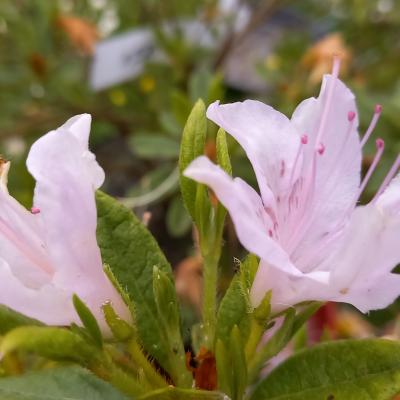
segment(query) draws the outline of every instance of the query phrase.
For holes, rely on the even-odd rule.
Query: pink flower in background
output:
[[[88,143],[91,119],[90,115],[84,114],[72,118],[59,128],[46,134],[34,143],[28,156],[27,163],[28,169],[36,180],[34,199],[34,206],[31,211],[27,210],[8,194],[6,183],[9,163],[3,163],[1,167],[0,194],[0,303],[26,315],[52,325],[68,325],[79,320],[72,303],[72,296],[75,292],[90,308],[101,323],[105,324],[101,311],[101,304],[110,300],[117,312],[122,316],[128,318],[128,310],[103,271],[100,251],[96,241],[97,214],[94,194],[96,189],[100,187],[104,179],[104,172],[88,149]]]
[[[244,149],[253,167],[258,183],[260,194],[239,178],[232,179],[206,157],[198,157],[185,171],[186,176],[209,186],[229,212],[235,226],[238,237],[244,247],[259,256],[261,260],[251,293],[252,302],[257,305],[271,288],[273,310],[278,311],[306,300],[338,301],[351,303],[363,312],[386,307],[400,294],[400,276],[390,272],[400,261],[400,177],[393,179],[400,165],[400,157],[396,160],[373,200],[365,206],[357,206],[357,202],[379,161],[384,149],[384,142],[380,139],[376,140],[377,151],[371,166],[361,182],[361,167],[362,147],[370,137],[380,115],[381,107],[377,105],[369,128],[360,142],[358,132],[358,118],[354,95],[338,78],[339,61],[335,60],[332,74],[324,77],[319,97],[305,100],[296,109],[291,119],[261,102],[248,100],[244,102],[222,105],[217,102],[209,106],[207,116],[234,137]]]

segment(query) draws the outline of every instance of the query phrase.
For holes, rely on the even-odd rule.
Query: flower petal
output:
[[[346,217],[355,205],[360,182],[361,156],[361,149],[358,134],[358,118],[356,113],[350,122],[348,116],[349,112],[357,112],[354,95],[339,79],[335,79],[330,75],[325,75],[319,97],[305,100],[296,109],[291,120],[299,132],[308,134],[309,143],[303,147],[304,152],[303,175],[310,174],[313,162],[316,162],[316,168],[315,183],[312,190],[313,195],[303,216],[299,220],[302,226],[307,219],[309,225],[297,238],[297,245],[292,247],[297,249],[293,256],[294,260],[308,252],[328,235],[337,231],[345,221]],[[320,140],[318,139],[325,108],[328,102],[329,92],[334,84],[330,106],[326,109],[325,122],[322,127]],[[318,146],[317,140],[321,141],[325,149],[322,156],[315,151]],[[303,193],[303,199],[307,194]],[[331,250],[327,248],[327,254]]]
[[[0,190],[6,193],[8,193],[7,182],[8,184],[8,174],[10,167],[10,161],[7,161],[3,160],[0,156]]]
[[[1,256],[10,266],[13,274],[21,280],[27,287],[38,287],[50,281],[53,275],[54,270],[47,255],[44,243],[43,232],[39,215],[34,215],[29,212],[4,190],[0,190],[0,252]]]
[[[327,263],[331,265],[333,271],[331,285],[342,294],[341,301],[349,302],[364,312],[373,309],[384,308],[395,300],[400,293],[399,275],[391,273],[392,269],[400,263],[400,248],[399,244],[400,232],[400,180],[396,179],[380,197],[375,205],[371,204],[363,207],[357,207],[353,215],[348,229],[341,242],[341,248]],[[393,212],[397,209],[397,213]]]
[[[34,204],[39,210],[44,224],[44,231],[46,243],[52,263],[57,269],[65,271],[69,279],[77,280],[82,272],[86,270],[90,271],[92,265],[101,266],[101,259],[96,240],[96,208],[94,196],[95,184],[97,177],[92,174],[93,168],[89,165],[85,152],[88,151],[76,137],[77,133],[67,129],[70,122],[69,120],[66,125],[45,135],[33,144],[27,159],[27,166],[36,181]],[[80,126],[77,120],[72,126]],[[86,136],[85,128],[82,132],[82,136]],[[96,163],[94,159],[89,164]]]
[[[0,304],[3,304],[25,315],[51,325],[68,325],[72,322],[79,323],[79,319],[73,307],[71,297],[68,297],[66,293],[50,284],[45,284],[39,289],[33,289],[25,286],[12,272],[9,265],[5,260],[0,258]]]
[[[217,197],[229,212],[235,226],[238,237],[243,246],[249,251],[256,254],[278,268],[293,274],[298,274],[300,273],[292,264],[288,256],[275,240],[270,237],[269,232],[273,230],[273,222],[264,209],[260,196],[248,185],[243,181],[237,178],[232,180],[222,169],[211,162],[207,157],[201,156],[193,161],[184,172],[184,175],[208,186],[212,189]]]
[[[304,276],[299,278],[294,278],[261,261],[251,292],[252,303],[257,304],[268,290],[272,290],[272,299],[271,303],[275,312],[302,301],[312,300],[344,302],[352,304],[363,312],[388,307],[400,294],[400,275],[391,272],[394,267],[400,263],[400,179],[396,178],[374,204],[356,208],[350,222],[345,231],[338,240],[336,252],[319,265],[319,270],[332,271],[329,283],[325,284]]]
[[[367,313],[368,311],[382,309],[387,307],[393,303],[397,299],[400,294],[400,274],[389,273],[379,277],[379,282],[369,280],[362,283],[358,282],[352,286],[349,292],[339,297],[337,301],[348,303],[353,305],[363,313]]]
[[[376,206],[384,213],[389,216],[396,216],[400,215],[400,174],[398,174],[391,182],[384,192],[379,196],[376,202]]]
[[[301,166],[301,160],[296,160],[300,145],[300,136],[287,117],[272,108],[258,101],[246,100],[247,101],[221,105],[217,101],[209,106],[207,112],[207,117],[225,130],[235,138],[244,149],[254,169],[264,204],[270,206],[271,199],[270,190],[277,197],[282,193],[286,193],[291,186],[293,168]]]
[[[271,306],[273,313],[279,312],[304,301],[325,300],[329,300],[329,273],[321,271],[317,271],[297,277],[290,275],[279,269],[269,264],[262,259],[255,277],[250,294],[251,302],[254,307],[258,306],[267,292],[272,290]]]
[[[95,191],[104,179],[104,173],[89,150],[87,141],[90,117],[84,115],[73,118],[60,128],[45,135],[33,144],[27,160],[28,169],[36,180],[34,203],[40,212],[44,227],[44,239],[50,260],[56,271],[53,280],[54,285],[65,290],[67,294],[77,293],[91,308],[94,313],[100,314],[100,307],[106,300],[112,300],[117,312],[125,311],[125,307],[120,297],[103,272],[101,255],[96,239],[97,214],[95,200]]]
[[[65,122],[61,129],[64,129],[68,131],[80,141],[84,150],[88,150],[90,132],[91,122],[91,114],[80,114],[82,115],[77,115],[71,118]]]

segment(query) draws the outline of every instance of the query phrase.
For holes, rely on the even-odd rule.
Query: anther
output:
[[[376,145],[377,149],[384,149],[384,147],[385,143],[383,139],[379,138],[376,141]]]
[[[320,143],[317,149],[317,151],[320,155],[324,154],[325,150],[325,145],[322,143]]]
[[[292,184],[294,175],[294,171],[296,170],[298,161],[300,157],[300,152],[301,154],[302,150],[301,146],[299,146],[295,159],[292,169],[290,179],[290,184]],[[308,143],[308,136],[307,134],[303,134],[301,137],[301,142],[304,146],[305,145]]]
[[[357,114],[353,111],[349,111],[347,117],[349,122],[352,122],[354,119],[356,115]]]
[[[365,145],[369,138],[375,128],[380,116],[382,111],[382,106],[378,104],[375,106],[374,113],[369,126],[361,141],[361,147],[363,147]]]
[[[31,209],[31,213],[34,214],[38,214],[40,213],[40,209],[36,207],[32,207]]]

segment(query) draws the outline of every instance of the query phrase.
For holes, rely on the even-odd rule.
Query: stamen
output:
[[[373,161],[368,170],[361,184],[358,194],[357,198],[359,198],[365,189],[366,186],[372,174],[376,168],[380,160],[384,150],[384,141],[380,138],[375,141],[377,142],[376,143],[377,151],[374,157]]]
[[[325,145],[322,143],[320,143],[318,147],[317,152],[321,155],[323,155],[325,151]]]
[[[340,67],[340,57],[335,56],[333,60],[332,74],[331,72],[332,77],[331,84],[328,90],[326,101],[324,105],[321,118],[316,137],[315,145],[318,146],[321,142],[322,137],[324,132],[327,118],[331,105],[334,91],[339,73]]]
[[[396,159],[385,178],[377,192],[374,197],[371,201],[372,204],[374,204],[378,198],[385,190],[390,183],[392,179],[393,179],[397,172],[400,167],[400,155],[398,155]]]
[[[308,142],[308,138],[307,134],[303,134],[301,137],[301,143],[303,144],[307,144]]]
[[[334,169],[342,156],[353,129],[354,122],[356,114],[354,111],[349,111],[347,117],[349,122],[346,134],[344,139],[341,145],[339,150],[336,155],[335,161],[336,162],[332,163]]]
[[[38,214],[40,213],[40,209],[36,207],[32,207],[31,209],[31,213],[34,214]]]
[[[361,141],[361,147],[363,147],[367,142],[369,138],[374,130],[379,119],[382,111],[382,106],[378,104],[377,103],[374,110],[374,114],[372,118],[369,126]]]

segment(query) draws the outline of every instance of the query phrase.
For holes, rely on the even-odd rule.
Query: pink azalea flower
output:
[[[377,150],[371,166],[364,178],[360,180],[362,147],[370,137],[380,115],[381,107],[377,105],[369,128],[360,142],[358,132],[358,117],[354,94],[338,79],[339,61],[335,59],[333,73],[324,77],[319,97],[305,100],[296,109],[290,119],[267,105],[257,101],[220,105],[218,101],[209,106],[207,116],[234,137],[244,149],[253,167],[258,183],[260,194],[239,178],[232,179],[204,156],[194,160],[185,172],[186,176],[209,186],[229,212],[235,226],[238,237],[244,247],[262,259],[251,292],[252,302],[257,306],[267,291],[272,289],[272,303],[274,310],[278,311],[300,302],[309,300],[336,301],[351,303],[363,312],[386,307],[400,294],[400,276],[390,272],[400,261],[400,177],[393,179],[400,165],[400,157],[396,160],[373,200],[364,207],[356,204],[380,158],[385,146],[381,139],[376,140]]]
[[[90,115],[84,114],[72,118],[59,128],[46,134],[34,143],[28,156],[27,163],[28,169],[36,180],[34,199],[34,206],[31,211],[27,210],[8,194],[6,183],[9,163],[1,164],[0,195],[0,303],[26,315],[52,325],[67,325],[80,322],[72,303],[72,296],[75,292],[89,307],[105,329],[105,324],[101,311],[101,304],[110,300],[117,312],[122,316],[128,318],[128,310],[103,271],[100,251],[96,241],[96,224],[97,214],[94,194],[104,181],[104,172],[88,149],[88,143],[91,119]]]

